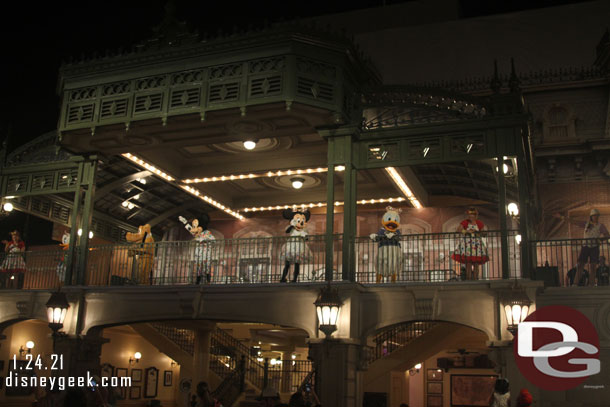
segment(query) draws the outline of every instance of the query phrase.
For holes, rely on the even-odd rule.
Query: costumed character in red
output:
[[[458,238],[458,243],[455,251],[452,255],[452,259],[460,263],[465,265],[466,271],[466,280],[477,280],[479,276],[478,266],[484,264],[489,261],[488,250],[482,238],[482,233],[485,226],[482,221],[478,220],[478,210],[472,207],[467,210],[467,218],[458,225],[457,231],[463,235]]]
[[[136,274],[133,278],[137,279],[137,283],[141,284],[152,283],[152,272],[154,252],[154,239],[151,233],[151,226],[148,224],[138,226],[138,233],[132,233],[130,232],[126,233],[126,240],[131,243],[137,244],[137,248],[129,248],[128,253],[133,257],[133,261],[136,262]]]
[[[370,234],[370,239],[379,243],[379,247],[376,264],[376,269],[377,273],[376,282],[381,283],[384,277],[391,277],[391,281],[395,283],[398,272],[402,269],[402,253],[400,239],[401,234],[399,229],[400,223],[400,216],[401,210],[388,206],[385,213],[382,218],[382,228],[376,233]]]
[[[206,228],[209,222],[209,218],[207,215],[203,215],[201,222],[197,219],[195,219],[189,224],[187,220],[180,215],[179,219],[185,226],[185,227],[191,234],[196,243],[195,249],[192,256],[192,260],[194,265],[194,274],[196,277],[196,284],[200,284],[203,276],[205,273],[206,283],[211,283],[211,271],[212,249],[213,242],[215,238],[211,232]]]
[[[11,237],[11,241],[2,240],[2,242],[5,246],[5,257],[0,267],[0,288],[22,288],[23,286],[26,267],[23,257],[23,253],[25,250],[25,244],[20,237],[20,233],[16,230],[10,232]]]
[[[308,238],[307,237],[306,225],[310,218],[310,210],[302,210],[294,211],[291,209],[287,209],[283,211],[283,218],[290,220],[290,224],[286,231],[290,236],[287,241],[284,252],[285,264],[280,282],[287,282],[287,278],[291,263],[294,263],[294,274],[292,282],[297,282],[300,271],[300,264],[306,260],[308,248],[305,242]]]

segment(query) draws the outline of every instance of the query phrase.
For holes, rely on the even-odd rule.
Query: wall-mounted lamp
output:
[[[171,368],[175,367],[177,364],[178,363],[173,360],[171,360],[170,365]]]
[[[129,360],[129,365],[131,365],[135,363],[139,363],[140,360],[142,356],[140,352],[135,352],[132,358],[131,356]]]
[[[323,288],[314,304],[315,305],[318,317],[319,328],[326,336],[326,338],[330,338],[333,332],[337,330],[337,322],[342,303],[337,291],[332,289],[329,282],[327,286]]]
[[[419,363],[414,366],[414,367],[409,370],[409,374],[412,376],[420,372],[422,365],[423,364]]]
[[[91,231],[89,231],[88,235],[90,240],[91,239],[92,239],[94,235],[95,234]],[[77,234],[79,237],[82,236],[82,229],[78,229]]]
[[[518,220],[519,218],[519,209],[518,205],[514,202],[512,202],[508,204],[507,209],[508,213],[513,219]]]
[[[30,340],[26,342],[25,347],[22,345],[19,350],[20,357],[21,355],[22,357],[25,353],[30,354],[31,354],[31,350],[34,348],[35,344],[33,341]]]
[[[292,187],[295,189],[299,189],[303,187],[304,183],[304,179],[299,177],[294,177],[296,178],[291,178]]]
[[[13,204],[9,202],[5,202],[3,206],[3,210],[8,213],[9,212],[11,212],[14,208]]]

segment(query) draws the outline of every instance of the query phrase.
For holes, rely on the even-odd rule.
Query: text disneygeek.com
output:
[[[32,388],[41,387],[52,390],[56,389],[63,392],[66,388],[79,387],[84,387],[94,389],[97,387],[131,387],[131,377],[101,377],[98,382],[94,376],[87,372],[87,376],[51,377],[39,377],[10,372],[3,382],[7,388],[24,388],[28,387]]]

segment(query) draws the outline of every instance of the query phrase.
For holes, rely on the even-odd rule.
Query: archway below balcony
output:
[[[478,383],[485,385],[493,385],[493,379],[495,363],[491,361],[486,343],[488,337],[486,333],[478,329],[464,325],[441,321],[408,321],[381,328],[368,337],[368,344],[371,348],[368,367],[363,376],[364,399],[370,398],[379,393],[385,394],[389,406],[405,402],[411,405],[429,405],[436,401],[452,396],[471,397],[477,396],[461,390],[457,383],[477,377]]]

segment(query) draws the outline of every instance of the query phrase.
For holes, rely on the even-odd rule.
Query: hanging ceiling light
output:
[[[248,150],[253,150],[256,146],[256,141],[252,140],[247,140],[243,142],[243,144],[244,148]]]
[[[4,203],[3,208],[5,212],[11,212],[14,208],[13,204],[9,202],[5,202],[7,203]]]
[[[295,177],[296,178],[291,178],[292,186],[294,189],[298,189],[302,188],[304,184],[304,180],[303,178]]]

